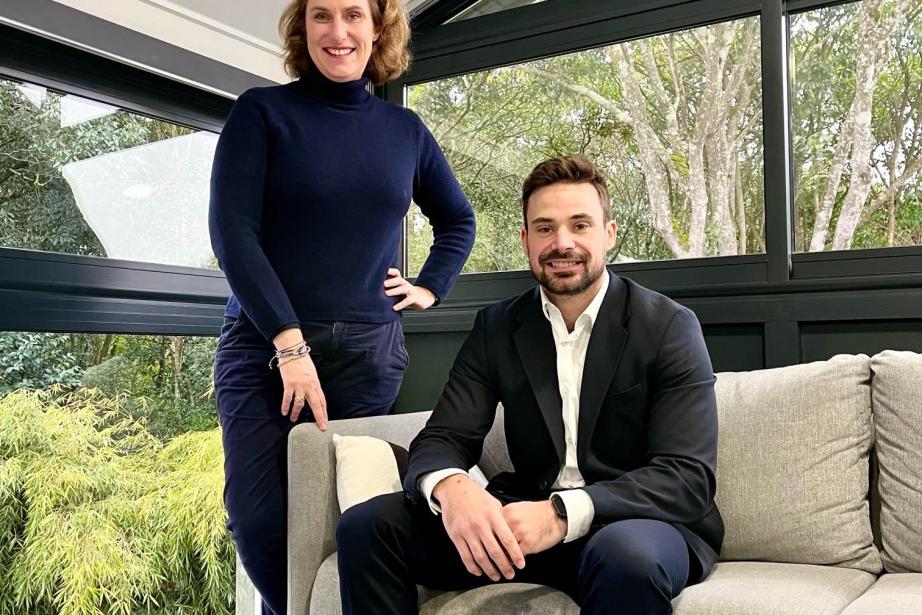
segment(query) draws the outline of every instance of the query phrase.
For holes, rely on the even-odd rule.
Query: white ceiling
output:
[[[277,82],[286,82],[288,78],[282,68],[277,27],[279,16],[289,0],[54,0],[59,3],[131,29]],[[427,4],[430,0],[404,0],[410,11]]]

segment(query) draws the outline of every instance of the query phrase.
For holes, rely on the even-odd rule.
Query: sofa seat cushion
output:
[[[578,615],[580,609],[565,593],[544,586],[519,583],[486,586],[464,592],[439,592],[420,587],[421,615],[454,615],[471,614],[484,615],[514,613],[527,613],[531,615]],[[316,577],[312,592],[309,613],[313,615],[341,615],[337,558],[335,552],[322,563]]]
[[[758,562],[721,562],[716,565],[711,574],[703,583],[686,588],[673,602],[674,615],[837,615],[875,582],[875,576],[860,570],[827,566]]]
[[[842,615],[902,615],[922,613],[922,574],[903,573],[905,574],[886,574],[879,578],[869,590],[843,611]]]
[[[872,358],[872,400],[876,433],[876,447],[879,463],[880,525],[883,566],[889,572],[922,572],[922,495],[922,354],[904,351],[884,351]]]
[[[445,592],[425,601],[420,611],[420,615],[500,615],[515,613],[534,615],[578,615],[580,610],[577,604],[564,593],[546,586],[522,583],[504,583],[486,586],[462,592]]]
[[[869,466],[868,457],[872,438],[870,360],[867,356],[838,355],[827,361],[751,372],[717,374],[716,388],[719,422],[716,502],[724,520],[726,529],[720,560],[763,561],[852,567],[877,574],[881,569],[880,555],[873,543],[868,499]]]
[[[334,552],[323,561],[318,570],[311,593],[309,611],[310,615],[342,615],[340,598],[337,554]]]

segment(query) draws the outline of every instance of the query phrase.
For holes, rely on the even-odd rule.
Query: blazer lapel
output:
[[[553,442],[559,460],[563,460],[565,452],[562,407],[556,368],[556,350],[550,325],[543,314],[538,290],[536,287],[531,300],[525,302],[517,315],[521,325],[514,334],[514,340],[518,354]]]
[[[610,274],[609,286],[592,330],[584,364],[580,396],[580,402],[577,438],[577,459],[584,459],[606,393],[617,370],[629,334],[623,325],[629,316],[627,284],[616,275]]]

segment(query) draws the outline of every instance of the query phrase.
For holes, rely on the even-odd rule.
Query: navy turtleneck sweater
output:
[[[400,318],[392,308],[399,299],[384,295],[387,268],[394,266],[402,225],[412,198],[433,225],[434,245],[415,283],[444,298],[471,251],[475,230],[475,216],[436,141],[414,112],[372,96],[366,89],[367,79],[344,83],[331,82],[315,71],[288,85],[250,89],[238,98],[220,135],[213,164],[209,218],[212,248],[233,292],[226,312],[236,317],[241,309],[268,341],[284,329],[309,320],[387,322]]]

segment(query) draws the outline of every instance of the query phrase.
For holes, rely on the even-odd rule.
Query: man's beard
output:
[[[532,267],[531,272],[535,278],[548,294],[573,296],[581,294],[591,287],[600,277],[604,269],[604,265],[591,270],[589,260],[584,255],[574,251],[562,252],[553,251],[540,258],[537,267]],[[575,272],[567,277],[550,276],[545,269],[546,263],[552,260],[580,260],[584,270]]]

